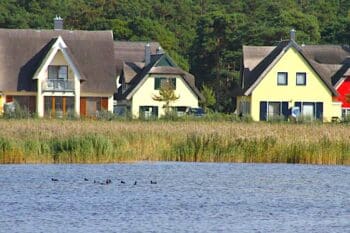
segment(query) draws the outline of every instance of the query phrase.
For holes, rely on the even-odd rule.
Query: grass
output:
[[[189,161],[212,162],[236,162],[334,164],[350,165],[350,133],[349,126],[342,124],[318,124],[252,123],[221,121],[180,121],[176,122],[164,121],[107,121],[73,120],[48,120],[42,119],[10,120],[0,119],[0,163],[103,163],[145,161]]]

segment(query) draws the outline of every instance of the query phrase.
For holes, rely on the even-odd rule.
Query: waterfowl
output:
[[[89,179],[85,178],[84,177],[84,181],[89,181]]]
[[[157,184],[157,182],[156,181],[152,181],[151,179],[150,183],[153,184]]]
[[[59,179],[53,178],[51,178],[51,181],[57,182],[58,180]]]
[[[124,182],[122,179],[121,184],[125,184],[125,180]]]

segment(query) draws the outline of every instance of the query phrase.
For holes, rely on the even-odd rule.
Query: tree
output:
[[[161,102],[165,102],[165,103],[163,106],[164,110],[165,108],[165,113],[167,116],[170,112],[170,104],[180,98],[180,96],[177,96],[175,93],[173,84],[168,80],[162,86],[159,91],[159,95],[154,95],[152,98],[153,100]]]
[[[241,54],[243,29],[245,26],[245,16],[238,13],[232,13],[228,14],[222,11],[218,11],[202,16],[199,20],[197,26],[197,36],[192,50],[191,63],[192,67],[190,71],[193,72],[198,79],[197,84],[201,85],[204,83],[213,88],[217,101],[215,105],[215,110],[226,112],[230,112],[234,103],[233,99],[226,93],[230,93],[233,86],[235,85],[235,80],[239,77],[237,75],[241,61]]]
[[[216,99],[215,94],[212,88],[204,84],[202,86],[202,93],[205,99],[205,100],[201,102],[202,107],[203,107],[206,112],[208,111],[208,107],[213,107],[216,103]]]

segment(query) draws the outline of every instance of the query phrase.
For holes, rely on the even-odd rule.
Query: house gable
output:
[[[187,85],[191,91],[197,95],[197,98],[202,99],[204,98],[196,87],[195,88],[194,78],[193,76],[179,68],[172,60],[167,54],[154,54],[152,60],[151,64],[143,68],[143,70],[134,77],[130,84],[131,87],[124,93],[125,99],[130,100],[136,92],[146,81],[150,76],[157,74],[163,76],[179,75]]]
[[[67,46],[63,40],[62,37],[59,36],[55,41],[54,43],[44,58],[42,62],[35,73],[33,77],[33,79],[42,79],[46,77],[47,77],[47,73],[48,67],[49,65],[60,64],[68,65],[68,66],[73,72],[75,77],[80,81],[85,79],[79,70],[77,65],[73,62],[75,60],[74,59],[69,51]]]
[[[287,98],[288,100],[292,100],[296,98],[303,99],[317,99],[327,97],[331,97],[332,93],[319,76],[304,58],[297,49],[293,47],[289,47],[275,63],[266,73],[252,92],[252,95],[261,97],[268,96],[275,98]],[[287,85],[277,85],[277,74],[280,72],[287,72]],[[306,85],[296,85],[296,73],[306,73]]]
[[[342,108],[350,108],[350,104],[347,100],[346,95],[350,94],[350,75],[344,78],[343,77],[341,84],[338,86],[337,90],[339,94],[339,95],[336,99],[342,103]]]
[[[166,55],[162,56],[154,66],[157,67],[162,66],[166,66],[177,67],[177,65],[173,62],[171,58],[165,54]]]
[[[255,66],[253,70],[248,70],[244,69],[243,76],[242,84],[243,84],[242,88],[244,92],[244,95],[250,95],[252,92],[265,76],[284,55],[292,47],[303,59],[309,66],[318,76],[321,80],[328,88],[335,97],[337,95],[336,91],[333,87],[331,82],[326,76],[323,71],[322,67],[316,62],[311,59],[304,53],[303,48],[298,45],[293,39],[289,41],[283,41],[278,44],[265,58],[261,60],[259,64]]]

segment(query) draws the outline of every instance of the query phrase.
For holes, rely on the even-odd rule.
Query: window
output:
[[[296,85],[306,85],[306,73],[296,73]]]
[[[88,97],[86,101],[87,115],[88,116],[96,116],[101,109],[101,98],[97,97]]]
[[[297,107],[300,109],[301,113],[301,118],[302,116],[304,120],[311,120],[318,119],[322,120],[323,118],[323,102],[295,102],[295,107]]]
[[[190,108],[191,107],[185,106],[175,106],[177,107],[172,107],[172,111],[174,111],[175,112],[177,116],[182,116],[186,115],[186,114]]]
[[[63,79],[67,80],[68,78],[68,66],[62,66],[50,65],[48,68],[48,78],[51,79]]]
[[[279,102],[269,102],[268,105],[268,117],[271,117],[280,116],[281,112],[281,103]]]
[[[34,113],[36,110],[36,97],[34,96],[13,96],[13,101],[17,103],[22,109],[31,113]]]
[[[349,120],[350,118],[350,108],[342,108],[342,118],[345,120]]]
[[[278,72],[277,77],[277,84],[280,85],[288,85],[288,73],[286,72]]]
[[[277,101],[271,102],[265,101],[261,101],[260,104],[260,119],[261,121],[274,120],[280,120],[284,119],[286,120],[290,114],[289,106],[288,102],[282,101],[284,102]]]
[[[141,119],[158,118],[158,107],[156,106],[140,106],[139,109],[139,116]]]
[[[44,99],[44,112],[45,116],[58,117],[63,117],[63,114],[66,114],[74,111],[74,97],[56,96],[45,96]]]
[[[175,91],[176,87],[176,78],[157,77],[155,78],[155,82],[154,89],[156,90],[160,90],[165,84],[170,83]]]
[[[241,115],[245,115],[250,114],[250,102],[248,101],[241,101],[239,105],[239,112]]]

